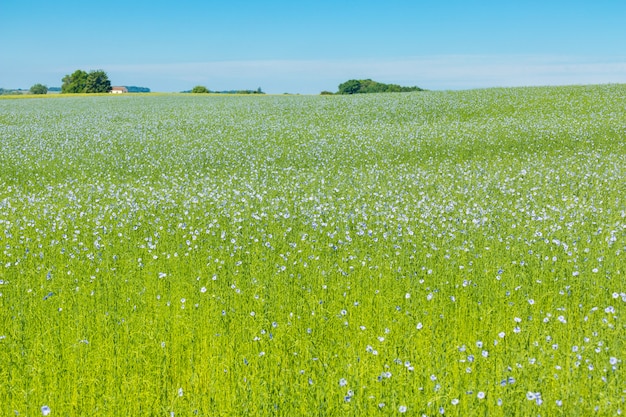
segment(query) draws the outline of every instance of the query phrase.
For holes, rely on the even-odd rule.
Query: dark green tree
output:
[[[358,80],[349,80],[339,85],[338,95],[339,94],[354,94],[358,93],[361,88],[361,82]]]
[[[33,85],[30,89],[30,91],[32,94],[43,95],[47,94],[48,90],[47,86],[43,85],[38,83],[38,84]]]
[[[85,88],[85,93],[106,93],[110,92],[112,88],[111,83],[105,71],[101,70],[91,70],[87,76]]]
[[[337,94],[351,94],[370,93],[393,92],[403,92],[422,91],[424,90],[416,86],[412,87],[405,87],[395,84],[386,84],[377,82],[370,79],[363,80],[349,80],[339,85],[339,89]]]
[[[81,93],[85,92],[88,74],[82,70],[77,70],[70,75],[66,75],[62,80],[63,83],[61,89],[61,93]]]
[[[209,93],[210,91],[204,86],[196,86],[190,91],[193,93]]]

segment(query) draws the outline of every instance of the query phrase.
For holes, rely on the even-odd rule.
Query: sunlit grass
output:
[[[253,97],[180,95],[67,98],[63,100],[5,100],[0,103],[0,248],[0,414],[5,415],[49,415],[359,415],[384,414],[431,415],[617,415],[624,409],[624,342],[626,187],[624,168],[626,127],[625,85],[485,90],[336,97],[261,96]]]

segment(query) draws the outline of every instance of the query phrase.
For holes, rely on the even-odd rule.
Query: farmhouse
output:
[[[111,93],[114,94],[119,94],[128,93],[128,89],[126,87],[122,86],[114,86],[113,88],[112,86]]]

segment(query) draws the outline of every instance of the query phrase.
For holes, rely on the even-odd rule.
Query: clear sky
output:
[[[114,85],[132,85],[148,87],[153,91],[183,91],[202,84],[212,90],[253,89],[260,87],[267,93],[318,93],[323,90],[336,91],[339,83],[354,78],[371,78],[377,81],[433,89],[462,89],[501,86],[626,83],[626,0],[563,0],[431,1],[273,0],[257,1],[235,0],[179,0],[160,3],[156,0],[113,0],[102,2],[83,0],[0,0],[0,88],[28,88],[36,83],[60,87],[62,77],[76,70],[104,69]]]

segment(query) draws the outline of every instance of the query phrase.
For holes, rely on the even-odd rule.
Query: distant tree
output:
[[[38,84],[33,85],[30,89],[30,91],[32,94],[43,95],[47,94],[48,90],[47,86],[43,85],[38,83]]]
[[[196,86],[190,91],[193,93],[209,93],[210,91],[204,86]]]
[[[361,82],[358,80],[349,80],[339,85],[338,94],[353,94],[358,93],[361,88]]]
[[[101,70],[94,70],[89,72],[86,81],[85,89],[84,93],[106,93],[110,92],[112,88],[111,83],[105,71]]]
[[[147,93],[151,92],[150,88],[145,87],[131,86],[126,86],[127,89],[129,93]]]
[[[377,82],[370,79],[366,79],[364,80],[349,80],[339,85],[339,89],[337,94],[352,94],[369,93],[392,92],[400,92],[423,91],[423,89],[416,87],[405,87],[394,84],[386,84]]]
[[[61,88],[61,93],[107,93],[111,91],[111,83],[106,73],[102,70],[93,70],[88,73],[79,69],[70,75],[66,75],[62,80],[63,84]]]
[[[62,80],[63,83],[61,89],[61,93],[81,93],[85,92],[88,74],[82,70],[77,70],[70,75],[66,75]]]
[[[323,91],[319,94],[322,95],[334,95],[334,93],[327,91]]]

